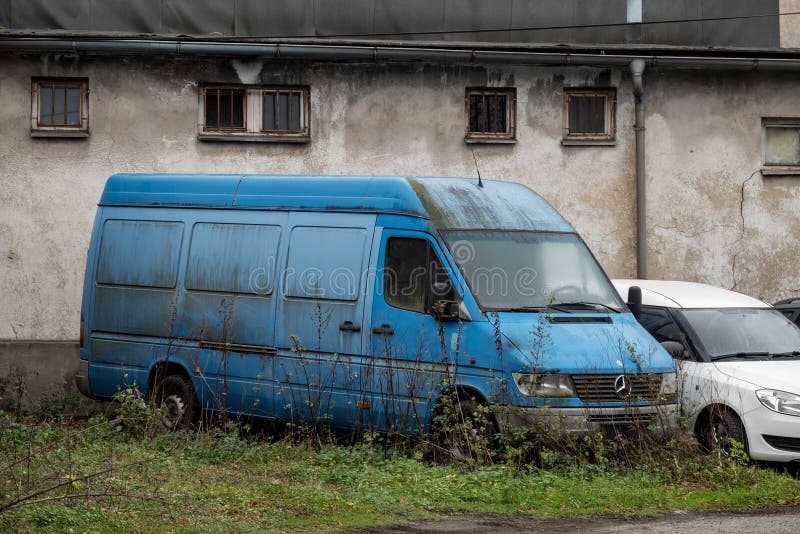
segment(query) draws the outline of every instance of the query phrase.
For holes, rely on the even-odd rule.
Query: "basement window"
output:
[[[800,175],[800,119],[789,119],[763,118],[762,123],[763,164],[762,169],[762,175]]]
[[[33,78],[31,93],[31,137],[71,137],[84,138],[89,136],[88,121],[88,78]]]
[[[468,120],[465,142],[470,143],[515,143],[515,118],[516,88],[466,88],[466,108]]]
[[[297,142],[302,143],[310,141],[309,111],[309,86],[276,86],[242,85],[234,86],[202,85],[200,92],[198,131],[198,136],[200,140],[274,142]]]
[[[615,116],[616,90],[612,88],[565,88],[563,136],[562,145],[615,145]]]

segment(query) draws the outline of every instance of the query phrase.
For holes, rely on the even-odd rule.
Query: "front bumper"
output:
[[[777,413],[762,406],[760,406],[745,414],[742,419],[744,423],[748,441],[748,453],[752,459],[761,461],[786,462],[800,460],[800,417]]]
[[[664,404],[662,405],[568,408],[541,407],[493,406],[492,410],[502,432],[510,434],[516,431],[528,429],[551,433],[565,433],[578,436],[601,432],[619,432],[635,427],[644,427],[663,435],[675,429],[679,423],[679,412],[677,404]]]

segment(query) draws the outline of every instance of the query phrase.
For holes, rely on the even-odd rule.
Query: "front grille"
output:
[[[645,425],[649,425],[654,418],[654,414],[626,413],[620,413],[616,414],[590,414],[587,419],[591,422],[606,425],[627,425],[632,424]]]
[[[786,437],[766,435],[762,435],[767,444],[777,449],[792,452],[800,452],[800,438]]]
[[[585,403],[632,401],[651,401],[658,400],[662,378],[662,374],[628,374],[624,375],[614,374],[577,374],[571,376],[575,388],[579,398]],[[619,396],[615,390],[618,378],[622,376],[630,383],[630,394]]]

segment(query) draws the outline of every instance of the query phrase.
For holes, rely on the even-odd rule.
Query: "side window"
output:
[[[96,282],[101,284],[148,287],[171,289],[176,286],[178,265],[184,223],[176,222],[122,220],[109,220],[104,223],[100,248]]]
[[[395,237],[388,240],[386,248],[383,277],[383,289],[385,301],[393,307],[426,314],[434,300],[455,300],[455,292],[448,274],[429,242],[424,239]]]
[[[660,343],[666,341],[671,341],[679,343],[685,347],[687,351],[691,349],[686,346],[686,342],[680,328],[666,311],[655,308],[643,307],[639,321],[646,330]]]
[[[193,229],[186,275],[186,288],[192,290],[245,294],[269,295],[273,292],[275,265],[281,229],[277,226],[257,225],[197,223]]]
[[[367,231],[363,228],[294,227],[290,238],[287,269],[285,275],[285,296],[290,297],[339,301],[356,301],[358,298]]]

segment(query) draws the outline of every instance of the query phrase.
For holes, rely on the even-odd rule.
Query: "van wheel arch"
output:
[[[160,407],[164,407],[165,411],[163,422],[164,426],[171,430],[178,429],[188,429],[194,424],[197,416],[199,404],[191,377],[184,367],[173,362],[162,362],[152,367],[148,381],[148,390],[150,400]]]

